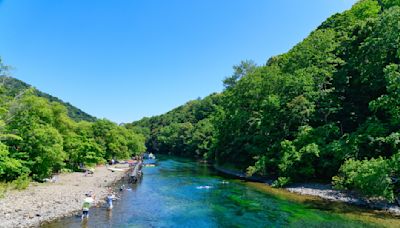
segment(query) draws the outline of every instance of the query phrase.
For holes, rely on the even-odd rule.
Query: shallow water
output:
[[[379,227],[383,225],[379,220],[370,219],[371,215],[364,215],[360,212],[350,213],[315,204],[296,201],[287,196],[264,189],[262,185],[245,183],[237,180],[232,180],[219,176],[207,166],[189,160],[174,158],[166,158],[160,160],[157,167],[147,167],[143,169],[144,175],[143,180],[135,186],[131,186],[133,190],[126,190],[121,194],[122,199],[115,202],[112,212],[107,211],[104,207],[90,209],[90,219],[82,223],[79,216],[69,217],[42,226],[47,228],[58,227],[249,227]],[[387,218],[379,218],[383,221]],[[396,221],[395,217],[390,219]]]

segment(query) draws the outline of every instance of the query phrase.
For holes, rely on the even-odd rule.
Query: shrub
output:
[[[1,182],[0,183],[0,198],[3,198],[4,197],[6,192],[7,192],[8,187],[7,183]]]
[[[278,179],[273,182],[272,185],[274,187],[280,188],[285,186],[289,184],[291,181],[292,180],[288,177],[278,177]]]
[[[0,142],[0,179],[4,181],[10,181],[15,179],[19,177],[17,176],[23,175],[29,172],[28,168],[24,167],[20,160],[15,159],[10,157],[9,154],[8,147]]]
[[[333,177],[333,185],[338,189],[354,189],[367,196],[384,197],[390,201],[394,200],[393,186],[392,181],[389,175],[391,172],[388,160],[386,160],[381,157],[375,159],[373,158],[369,160],[358,160],[350,159],[345,162],[340,168],[338,176]]]
[[[15,180],[11,182],[11,185],[13,189],[21,190],[26,189],[29,185],[31,181],[31,178],[27,175],[26,174],[19,177]]]

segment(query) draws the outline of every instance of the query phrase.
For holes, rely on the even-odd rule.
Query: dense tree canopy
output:
[[[131,130],[107,120],[96,120],[92,122],[83,121],[77,122],[71,119],[69,111],[70,106],[59,102],[57,98],[52,100],[47,97],[38,96],[38,91],[30,87],[17,88],[9,84],[14,81],[20,82],[9,77],[3,77],[0,81],[0,181],[11,181],[21,177],[30,176],[38,181],[64,169],[76,170],[84,166],[92,166],[103,163],[111,158],[120,159],[125,159],[145,151],[144,136]],[[0,60],[0,73],[4,74],[7,69]]]
[[[245,61],[234,67],[234,74],[224,80],[225,90],[220,94],[214,94],[201,100],[192,101],[163,115],[145,119],[131,124],[130,128],[146,132],[148,148],[152,150],[180,155],[201,157],[220,165],[234,166],[245,171],[250,175],[257,174],[276,179],[275,185],[280,186],[291,181],[305,181],[309,180],[328,181],[333,179],[333,183],[339,188],[355,189],[369,196],[383,196],[390,200],[394,198],[395,180],[400,176],[398,159],[400,155],[400,102],[400,2],[396,0],[360,0],[350,10],[331,16],[306,38],[286,53],[270,58],[265,65],[257,66],[250,61]]]
[[[248,59],[233,67],[233,74],[223,81],[225,88],[223,92],[212,94],[204,98],[191,101],[163,115],[147,118],[122,126],[103,119],[97,120],[74,107],[8,76],[7,67],[0,61],[0,181],[11,181],[17,178],[29,176],[39,180],[63,169],[76,169],[83,165],[89,166],[101,163],[112,158],[126,158],[146,150],[145,143],[149,151],[201,158],[222,166],[234,167],[252,175],[261,175],[275,180],[274,186],[282,186],[293,181],[331,181],[338,188],[356,190],[368,196],[381,196],[393,201],[400,182],[400,5],[399,0],[360,0],[350,10],[331,16],[306,38],[286,53],[272,57],[264,65],[258,66]]]

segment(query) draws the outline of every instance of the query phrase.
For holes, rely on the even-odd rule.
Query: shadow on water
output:
[[[161,158],[157,167],[147,167],[143,170],[144,174],[142,182],[122,192],[122,199],[116,202],[112,211],[108,211],[103,207],[91,209],[89,221],[81,223],[79,216],[68,217],[42,226],[47,228],[60,227],[336,227],[370,227],[395,226],[400,227],[400,220],[383,215],[375,214],[370,211],[319,200],[312,197],[301,196],[284,191],[271,188],[261,183],[245,182],[226,178],[220,176],[206,165],[199,164],[188,159]]]

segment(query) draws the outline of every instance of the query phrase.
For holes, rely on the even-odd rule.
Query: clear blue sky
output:
[[[11,75],[32,85],[41,90],[66,101],[99,118],[105,118],[118,122],[129,122],[143,117],[161,114],[190,100],[205,96],[213,92],[222,92],[222,79],[232,74],[232,65],[246,59],[251,59],[260,64],[265,63],[269,57],[285,52],[304,38],[323,21],[332,14],[349,9],[356,0],[175,0],[33,0],[0,0],[0,56],[6,64],[15,67]]]

